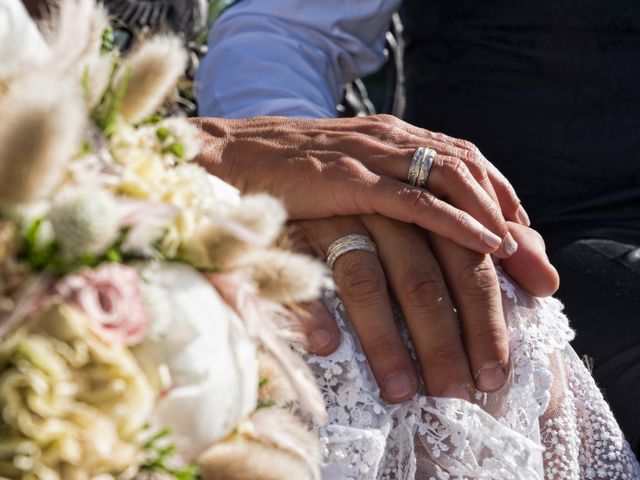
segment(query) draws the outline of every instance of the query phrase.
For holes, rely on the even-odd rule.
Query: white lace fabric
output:
[[[640,467],[589,372],[568,344],[574,336],[558,300],[533,298],[517,287],[503,272],[499,271],[504,310],[510,337],[510,373],[507,385],[497,392],[488,394],[478,393],[472,402],[416,395],[412,400],[399,405],[389,404],[380,399],[378,388],[354,332],[350,328],[342,302],[334,295],[326,297],[342,332],[341,346],[329,357],[309,356],[308,361],[324,394],[330,421],[320,430],[324,451],[323,480],[405,480],[626,479],[640,479]]]

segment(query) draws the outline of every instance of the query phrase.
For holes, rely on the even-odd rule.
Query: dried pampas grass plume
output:
[[[116,92],[123,82],[127,82],[127,88],[122,103],[121,112],[125,120],[131,123],[136,123],[153,114],[162,104],[165,99],[174,89],[179,79],[183,74],[186,68],[188,57],[178,37],[160,36],[146,41],[129,57],[120,70],[116,82]]]
[[[317,465],[319,464],[319,447],[317,438],[301,424],[299,420],[287,411],[273,408],[266,408],[257,411],[252,417],[253,431],[236,434],[212,446],[197,459],[204,480],[318,480],[320,477]]]
[[[262,296],[283,304],[293,304],[315,300],[321,295],[322,289],[331,286],[330,273],[324,264],[307,256],[298,254],[283,250],[272,249],[270,250],[254,251],[244,259],[251,271],[254,281],[257,285]]]
[[[269,246],[274,242],[282,230],[287,217],[287,214],[281,202],[268,194],[253,194],[242,197],[240,204],[237,209],[232,215],[233,220],[246,227],[260,237],[261,241],[260,246]]]
[[[20,82],[15,82],[5,96],[0,101],[0,166],[0,201],[10,203],[27,203],[47,197],[63,176],[67,162],[79,151],[87,122],[85,106],[80,89],[69,83],[65,79],[52,76],[34,76],[24,77]]]

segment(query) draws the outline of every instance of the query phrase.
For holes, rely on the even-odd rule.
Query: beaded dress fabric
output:
[[[614,479],[640,479],[640,466],[588,370],[569,345],[573,335],[559,300],[533,298],[513,283],[503,272],[499,271],[505,314],[510,335],[510,371],[507,386],[491,394],[478,393],[472,402],[417,395],[405,404],[393,405],[383,401],[356,336],[349,325],[343,305],[333,294],[325,299],[333,311],[342,332],[342,341],[338,350],[328,357],[309,356],[308,360],[324,393],[330,420],[321,430],[324,453],[323,480],[415,480]]]

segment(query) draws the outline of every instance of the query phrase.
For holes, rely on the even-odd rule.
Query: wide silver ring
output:
[[[349,234],[338,239],[329,246],[326,257],[326,262],[330,269],[332,269],[336,261],[343,255],[351,251],[361,251],[376,252],[377,250],[376,246],[371,239],[364,235],[354,234]]]
[[[429,174],[437,153],[435,150],[427,147],[418,147],[415,152],[410,163],[407,178],[407,183],[422,188],[426,186]]]

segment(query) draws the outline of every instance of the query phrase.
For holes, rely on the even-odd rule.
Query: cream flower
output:
[[[5,422],[0,439],[0,476],[21,477],[31,474],[31,478],[54,479],[71,478],[72,471],[80,478],[89,478],[99,474],[119,474],[140,463],[143,453],[138,441],[139,433],[152,410],[154,398],[152,390],[133,357],[125,348],[105,342],[90,330],[87,318],[78,311],[67,306],[56,306],[0,343],[0,412]]]
[[[185,118],[166,118],[154,126],[156,134],[161,141],[162,151],[169,151],[180,160],[185,161],[189,161],[196,157],[200,150],[199,129]]]

